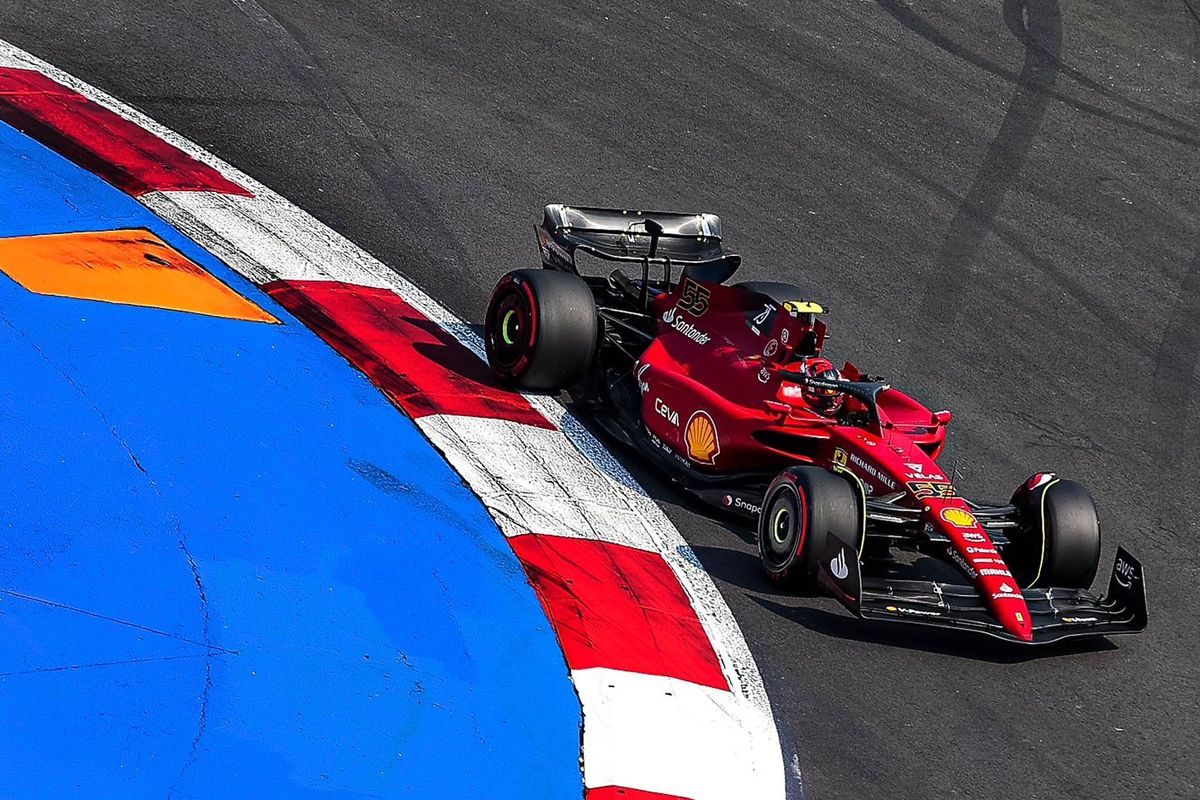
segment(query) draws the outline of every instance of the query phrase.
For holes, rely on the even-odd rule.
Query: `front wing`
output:
[[[924,581],[871,578],[863,579],[857,558],[845,558],[848,550],[841,541],[829,535],[820,564],[819,582],[855,615],[865,619],[915,624],[987,634],[1004,640],[1026,644],[1046,644],[1073,637],[1110,635],[1142,632],[1148,623],[1144,574],[1141,564],[1122,548],[1118,548],[1107,592],[1102,598],[1086,590],[1055,588],[1026,590],[1023,594],[1031,616],[1033,635],[1032,642],[1025,642],[1006,631],[993,616],[973,586]]]

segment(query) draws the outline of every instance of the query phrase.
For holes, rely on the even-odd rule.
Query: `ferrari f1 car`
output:
[[[535,391],[569,391],[574,403],[610,435],[639,451],[685,490],[756,525],[761,564],[770,580],[791,588],[817,583],[859,617],[981,632],[1020,643],[1046,643],[1074,636],[1140,632],[1148,622],[1142,565],[1120,548],[1103,597],[1088,591],[1099,567],[1100,531],[1093,499],[1083,485],[1044,471],[1020,483],[1007,503],[980,504],[962,498],[939,462],[952,414],[931,409],[847,361],[839,370],[822,355],[827,333],[823,307],[797,285],[772,282],[730,283],[741,257],[723,250],[720,218],[710,214],[656,213],[549,205],[537,232],[543,268],[515,270],[504,276],[493,291],[485,322],[486,350],[493,372],[508,386]],[[617,266],[606,276],[581,275],[579,256]]]

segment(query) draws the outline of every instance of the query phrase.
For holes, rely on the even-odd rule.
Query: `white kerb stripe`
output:
[[[584,778],[587,788],[615,785],[668,794],[696,800],[754,800],[783,796],[778,750],[758,750],[765,743],[748,733],[758,728],[762,721],[729,693],[675,679],[601,668],[574,670],[571,675],[584,708]]]
[[[146,129],[255,194],[251,199],[196,192],[154,193],[141,198],[146,205],[259,286],[274,280],[330,280],[392,290],[482,358],[482,342],[470,327],[427,294],[352,243],[255,180],[125,104],[0,39],[0,65],[34,69]],[[510,501],[512,517],[499,523],[510,532],[526,518],[541,523],[559,507],[560,527],[581,532],[600,527],[583,523],[578,515],[604,506],[613,522],[644,513],[627,535],[661,554],[676,572],[715,648],[733,692],[721,693],[724,703],[740,706],[743,722],[729,731],[741,744],[722,743],[757,755],[749,772],[729,762],[729,781],[741,787],[737,794],[711,795],[697,787],[694,797],[783,798],[784,787],[783,759],[761,676],[732,615],[719,592],[677,530],[620,465],[562,406],[546,398],[529,397],[530,402],[563,430],[567,442],[544,442],[553,451],[530,459],[552,466],[581,457],[607,485],[574,505],[551,492],[548,502],[528,504],[529,495],[517,494]],[[619,691],[603,691],[599,684],[587,689],[595,699],[585,737],[603,735],[607,725],[618,727],[621,713],[636,714]],[[526,478],[501,465],[491,480],[478,464],[468,481],[478,493],[491,492],[498,508],[509,483],[519,493],[528,487]],[[482,436],[459,425],[443,425],[441,447],[465,464],[469,459],[452,440],[456,437],[464,443]],[[619,760],[613,760],[611,784],[650,788],[620,778]],[[674,718],[661,720],[664,725],[689,716],[677,705]],[[440,423],[428,417],[420,425],[431,433]],[[635,692],[636,681],[614,683]],[[688,762],[690,770],[703,760],[699,755]],[[688,795],[673,787],[661,791]],[[707,719],[698,706],[696,720]],[[712,699],[698,699],[706,708]],[[707,752],[700,742],[696,754]],[[649,704],[652,691],[642,698]]]

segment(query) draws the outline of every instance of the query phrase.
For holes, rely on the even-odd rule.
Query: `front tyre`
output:
[[[586,375],[597,349],[599,321],[592,292],[582,278],[572,273],[541,269],[523,269],[510,272],[501,279],[492,294],[485,319],[485,346],[489,364],[497,378],[505,385],[536,391],[559,391],[575,385]]]
[[[769,580],[787,589],[811,588],[816,576],[819,556],[825,535],[832,535],[848,544],[857,552],[861,529],[857,499],[849,482],[829,471],[814,467],[799,466],[786,469],[773,480],[767,490],[759,519],[757,539],[761,563]]]
[[[1085,589],[1090,587],[1098,570],[1101,548],[1101,534],[1095,504],[1088,490],[1081,484],[1045,473],[1032,477],[1015,492],[1012,501],[1018,510],[1019,530],[1011,536],[1011,543],[1005,556],[1016,578],[1023,586],[1036,588],[1053,587]]]

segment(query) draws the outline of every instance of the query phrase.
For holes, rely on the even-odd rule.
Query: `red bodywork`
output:
[[[923,521],[950,540],[947,556],[975,586],[1006,630],[1021,640],[1032,640],[1031,618],[1021,591],[998,551],[936,462],[945,440],[949,412],[935,413],[904,393],[890,388],[878,394],[878,424],[869,418],[865,405],[849,396],[835,419],[809,408],[799,385],[786,379],[785,370],[798,366],[797,348],[819,351],[825,340],[825,323],[792,313],[784,305],[743,289],[685,279],[670,293],[654,298],[653,309],[658,319],[658,335],[644,353],[637,367],[645,426],[662,447],[697,470],[719,474],[746,471],[776,471],[799,462],[847,472],[858,478],[868,496],[904,495],[895,502],[922,510]],[[847,380],[858,380],[863,376],[848,362],[842,371]]]

